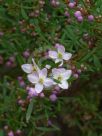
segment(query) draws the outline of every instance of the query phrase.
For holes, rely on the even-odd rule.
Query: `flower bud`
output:
[[[77,18],[78,22],[82,22],[83,20],[83,18],[84,17],[80,16]]]
[[[8,132],[8,136],[14,136],[14,135],[13,131],[9,131],[11,132]]]
[[[94,16],[93,15],[89,15],[88,17],[88,21],[92,22],[93,20],[94,22]]]
[[[77,18],[81,16],[83,14],[79,11],[76,11],[74,14],[75,17]]]
[[[75,3],[73,2],[71,2],[67,5],[71,8],[74,8],[75,7]]]
[[[57,100],[57,96],[55,94],[51,94],[49,98],[52,102],[55,102]]]

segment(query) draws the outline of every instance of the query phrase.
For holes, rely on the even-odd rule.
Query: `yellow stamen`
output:
[[[39,83],[43,84],[44,80],[45,79],[41,78],[39,79]]]
[[[62,76],[59,76],[58,79],[60,82],[62,80]]]
[[[61,59],[63,58],[61,57],[63,57],[61,53],[58,53],[58,58]]]

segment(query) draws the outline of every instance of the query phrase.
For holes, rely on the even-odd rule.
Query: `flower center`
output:
[[[38,70],[34,67],[36,66],[33,66],[33,71],[37,71]]]
[[[39,81],[39,83],[43,84],[44,83],[44,79],[42,78],[40,78]]]
[[[58,58],[61,59],[62,59],[63,56],[62,53],[59,52],[58,54]]]
[[[58,81],[61,81],[62,80],[62,76],[61,75],[58,77]]]

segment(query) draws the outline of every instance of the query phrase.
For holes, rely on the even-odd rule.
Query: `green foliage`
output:
[[[0,136],[6,136],[8,131],[12,130],[16,133],[19,128],[23,132],[22,135],[29,136],[48,136],[52,135],[65,136],[102,136],[102,80],[102,14],[102,0],[89,0],[91,4],[86,2],[86,0],[79,0],[78,3],[88,14],[92,14],[95,16],[95,20],[93,22],[89,22],[86,15],[84,15],[84,22],[79,23],[74,16],[74,12],[79,8],[77,7],[73,9],[68,8],[67,0],[60,0],[60,4],[57,8],[52,6],[49,0],[45,0],[45,4],[41,7],[39,4],[39,0],[0,0],[0,32],[3,32],[4,34],[0,36],[0,54],[3,58],[3,62],[1,65],[1,57],[0,60]],[[44,57],[44,53],[48,50],[53,48],[56,43],[63,44],[67,52],[71,52],[73,55],[72,59],[70,63],[78,69],[82,68],[82,72],[77,80],[72,77],[70,88],[58,95],[58,100],[54,103],[50,101],[49,96],[52,93],[48,90],[44,93],[47,95],[43,98],[35,97],[30,101],[28,101],[26,88],[20,86],[17,77],[22,75],[25,82],[28,86],[30,85],[21,69],[21,65],[25,63],[31,63],[31,58],[34,57],[37,63],[39,59],[39,66],[42,67],[49,63],[53,67],[56,65],[50,60],[46,60]],[[12,56],[15,58],[13,67],[7,67],[6,64]],[[30,57],[26,59],[23,54],[28,49],[30,53]],[[66,10],[70,13],[71,18],[68,23],[68,18],[64,14]],[[40,12],[38,16],[31,16],[31,13],[37,10]],[[24,104],[23,106],[19,105],[18,102],[19,98],[23,100]],[[6,131],[3,129],[6,125],[10,128]],[[52,124],[48,125],[48,120],[52,120]],[[82,64],[84,67],[83,69]]]

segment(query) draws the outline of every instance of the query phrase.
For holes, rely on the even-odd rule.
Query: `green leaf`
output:
[[[32,99],[28,107],[26,115],[26,122],[28,123],[30,119],[32,111],[33,111],[34,99]]]
[[[27,20],[28,18],[28,17],[25,11],[21,5],[21,13],[23,17],[23,18]]]
[[[101,64],[97,56],[95,55],[93,56],[94,62],[95,67],[96,65],[97,70],[99,70],[101,68]]]
[[[4,136],[4,134],[3,130],[0,130],[0,136]]]
[[[59,131],[60,129],[58,127],[55,126],[51,127],[38,127],[35,129],[46,132],[53,131]]]

